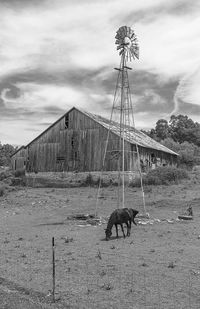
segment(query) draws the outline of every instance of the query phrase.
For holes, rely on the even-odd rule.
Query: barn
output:
[[[50,172],[73,171],[87,172],[92,171],[100,171],[102,167],[106,143],[107,147],[104,168],[107,171],[117,171],[119,167],[120,145],[121,141],[120,132],[120,127],[118,123],[88,112],[73,107],[54,123],[27,145],[20,148],[12,155],[12,165],[14,170],[25,168],[27,172]],[[132,127],[124,127],[124,167],[125,171],[130,171],[138,169],[137,164],[137,147],[139,151],[141,167],[146,169],[153,168],[157,165],[175,165],[178,155],[174,152],[152,139],[142,132]]]

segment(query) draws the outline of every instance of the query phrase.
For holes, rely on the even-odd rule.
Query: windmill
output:
[[[130,90],[128,72],[131,68],[127,66],[127,62],[132,60],[139,59],[139,47],[137,38],[134,31],[129,27],[121,26],[116,33],[115,39],[116,39],[115,43],[119,52],[120,58],[120,64],[119,68],[115,68],[118,72],[117,80],[113,103],[110,120],[112,126],[113,121],[119,124],[119,131],[120,139],[119,148],[117,152],[119,153],[118,158],[119,162],[118,167],[118,208],[122,208],[126,207],[125,202],[125,140],[131,141],[131,128],[133,129],[135,126],[134,121],[133,106],[131,98],[131,94]],[[140,174],[142,192],[143,206],[145,214],[146,210],[144,194],[142,179],[142,175],[140,165],[140,160],[139,151],[136,143],[137,162],[138,170]],[[108,134],[105,150],[104,159],[105,160],[107,149],[109,137],[109,131]],[[98,192],[97,200],[98,202],[99,190]],[[101,182],[98,189],[100,189]],[[103,164],[104,167],[104,161]],[[97,204],[96,207],[97,210]]]

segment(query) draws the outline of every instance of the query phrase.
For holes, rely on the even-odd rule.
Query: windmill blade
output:
[[[135,34],[134,30],[132,30],[131,35],[131,37],[135,36]]]
[[[124,26],[119,29],[121,29],[121,33],[124,38],[126,35],[126,26]]]
[[[135,58],[139,59],[139,47],[137,38],[134,31],[129,27],[125,26],[121,26],[116,33],[115,39],[116,38],[115,44],[117,45],[117,50],[119,50],[119,55],[125,55],[127,61],[130,60],[130,62],[133,58],[135,61]]]
[[[124,47],[122,45],[118,45],[120,46],[117,46],[117,50],[121,49],[122,48]]]
[[[126,37],[128,32],[128,27],[126,26],[124,26],[124,33]]]
[[[122,27],[120,27],[117,32],[120,37],[124,36],[123,35]]]
[[[132,54],[130,50],[128,54],[129,54],[129,60],[131,61]]]
[[[134,51],[135,58],[136,57],[138,60],[139,58],[139,50],[140,49]]]
[[[127,36],[130,37],[131,35],[131,28],[129,27],[127,27]]]
[[[131,38],[131,41],[138,41],[137,37],[135,36]]]

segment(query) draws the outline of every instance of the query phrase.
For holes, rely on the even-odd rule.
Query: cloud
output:
[[[115,34],[119,27],[125,24],[133,27],[139,40],[140,52],[140,60],[129,64],[134,69],[130,73],[130,85],[133,96],[134,110],[140,126],[151,126],[153,120],[164,115],[169,115],[174,108],[174,93],[180,81],[178,103],[179,112],[188,109],[186,103],[197,105],[198,91],[198,80],[192,75],[199,63],[199,53],[200,37],[199,29],[200,19],[198,15],[200,2],[196,1],[192,4],[185,0],[171,0],[167,2],[163,0],[128,0],[124,2],[120,0],[80,0],[48,0],[44,1],[14,0],[1,0],[0,5],[1,12],[0,29],[0,118],[2,129],[10,133],[10,141],[16,138],[13,133],[15,124],[20,132],[19,137],[22,141],[25,136],[22,130],[29,132],[26,136],[26,140],[32,139],[30,128],[42,130],[46,124],[51,123],[73,106],[80,107],[94,113],[98,113],[109,118],[116,82],[116,72],[112,69],[119,65],[120,58],[115,45]],[[180,82],[186,75],[189,82]],[[194,105],[191,110],[196,110]]]
[[[152,3],[148,6],[149,5],[131,8],[132,11],[128,14],[126,13],[123,20],[124,24],[127,24],[127,20],[130,24],[133,19],[134,19],[134,24],[136,23],[149,24],[153,22],[158,18],[169,16],[173,16],[177,17],[178,16],[183,17],[188,16],[192,14],[193,16],[196,15],[198,16],[198,9],[200,8],[200,4],[198,1],[194,2],[193,1],[193,5],[186,0],[181,0],[176,1],[156,1]],[[120,15],[118,15],[117,18],[120,19]]]
[[[180,112],[180,110],[185,110],[186,113],[191,113],[195,115],[198,112],[200,112],[200,99],[199,101],[200,95],[200,90],[199,86],[200,82],[200,67],[198,67],[198,68],[186,75],[181,79],[174,95],[174,99],[175,105],[172,114]]]

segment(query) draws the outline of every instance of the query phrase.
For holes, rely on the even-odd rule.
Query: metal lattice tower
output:
[[[135,128],[134,119],[133,106],[131,98],[131,94],[129,82],[128,71],[133,69],[127,66],[127,62],[135,59],[135,58],[139,59],[139,49],[137,39],[134,32],[131,28],[126,26],[121,26],[117,32],[116,37],[117,50],[119,50],[119,55],[121,56],[120,67],[114,69],[118,71],[117,81],[110,120],[111,125],[113,121],[119,123],[120,141],[119,150],[118,166],[119,170],[118,175],[118,208],[120,207],[125,208],[125,168],[124,163],[125,145],[125,141],[131,141],[131,128]],[[140,173],[143,202],[144,207],[144,211],[146,212],[145,205],[144,193],[142,181],[142,176],[140,166],[140,162],[139,151],[136,143],[136,148],[138,164],[138,169]],[[109,131],[105,151],[104,160],[105,161],[109,137]]]

